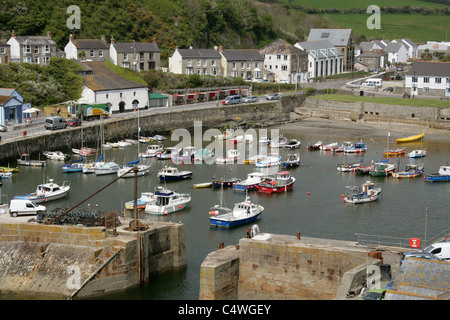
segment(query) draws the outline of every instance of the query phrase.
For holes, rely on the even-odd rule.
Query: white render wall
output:
[[[125,102],[125,111],[129,111],[133,110],[133,101],[135,100],[139,101],[138,107],[141,109],[149,106],[148,87],[127,89],[113,90],[97,91],[95,92],[91,89],[85,86],[82,92],[82,98],[78,100],[79,103],[96,104],[102,104],[111,103],[111,113],[119,113],[119,106],[120,102]]]
[[[182,58],[178,50],[175,50],[175,51],[171,57],[169,57],[169,71],[175,74],[183,74],[182,65]]]
[[[70,41],[69,42],[66,46],[65,45],[64,51],[66,54],[66,58],[69,59],[78,59],[77,49],[75,45]]]

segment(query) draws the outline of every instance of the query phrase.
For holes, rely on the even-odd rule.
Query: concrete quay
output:
[[[261,234],[251,239],[245,238],[240,240],[238,245],[224,247],[210,253],[202,263],[200,274],[200,300],[338,300],[359,299],[358,295],[367,283],[368,279],[377,275],[381,276],[380,267],[384,264],[390,264],[392,276],[398,271],[401,252],[409,250],[402,248],[375,247],[363,246],[353,242],[272,234]],[[384,287],[390,279],[386,277],[381,277],[380,287]],[[371,270],[375,272],[372,277]]]

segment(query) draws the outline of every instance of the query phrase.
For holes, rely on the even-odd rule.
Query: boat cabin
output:
[[[450,166],[441,166],[438,172],[439,175],[444,175],[446,176],[450,175]]]

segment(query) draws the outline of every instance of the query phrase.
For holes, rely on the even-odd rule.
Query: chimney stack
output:
[[[219,45],[219,52],[222,52],[223,50],[223,49],[222,45]]]
[[[153,43],[156,44],[156,37],[154,35],[153,39]]]
[[[102,41],[106,42],[106,40],[105,35],[102,35],[101,38]]]
[[[13,30],[12,29],[11,37],[14,38],[16,37],[15,31]]]
[[[49,31],[47,31],[47,38],[48,36],[51,40],[52,36],[52,33]]]
[[[112,35],[111,38],[111,43],[112,45],[116,42],[115,41]]]

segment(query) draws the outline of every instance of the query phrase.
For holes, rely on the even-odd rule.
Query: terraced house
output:
[[[405,75],[405,91],[413,97],[416,96],[445,96],[450,97],[450,62],[419,62],[414,63],[410,70]]]
[[[6,40],[1,40],[0,38],[0,64],[7,64],[9,63],[11,58],[10,50],[10,46],[11,45],[7,44]]]
[[[155,39],[150,43],[138,43],[134,42],[122,43],[116,43],[113,37],[111,38],[110,51],[110,59],[115,65],[137,71],[147,71],[152,69],[161,70],[160,56],[161,52],[157,44]]]
[[[7,43],[10,47],[11,62],[16,63],[26,63],[44,65],[48,64],[51,58],[57,56],[56,42],[52,39],[52,35],[49,31],[46,36],[17,36],[13,30],[10,38]]]
[[[169,58],[169,71],[176,74],[183,74],[190,75],[195,74],[205,76],[222,76],[221,61],[222,57],[218,50],[214,49],[181,49],[177,48]]]
[[[221,64],[224,76],[233,78],[240,77],[244,79],[262,79],[264,74],[263,71],[264,59],[262,55],[255,49],[236,49],[222,50],[222,47],[219,47],[219,51],[222,56]]]
[[[97,61],[103,61],[110,58],[109,50],[109,46],[106,41],[104,36],[101,37],[101,39],[75,39],[71,33],[68,44],[65,46],[64,50],[67,59],[85,59]]]

